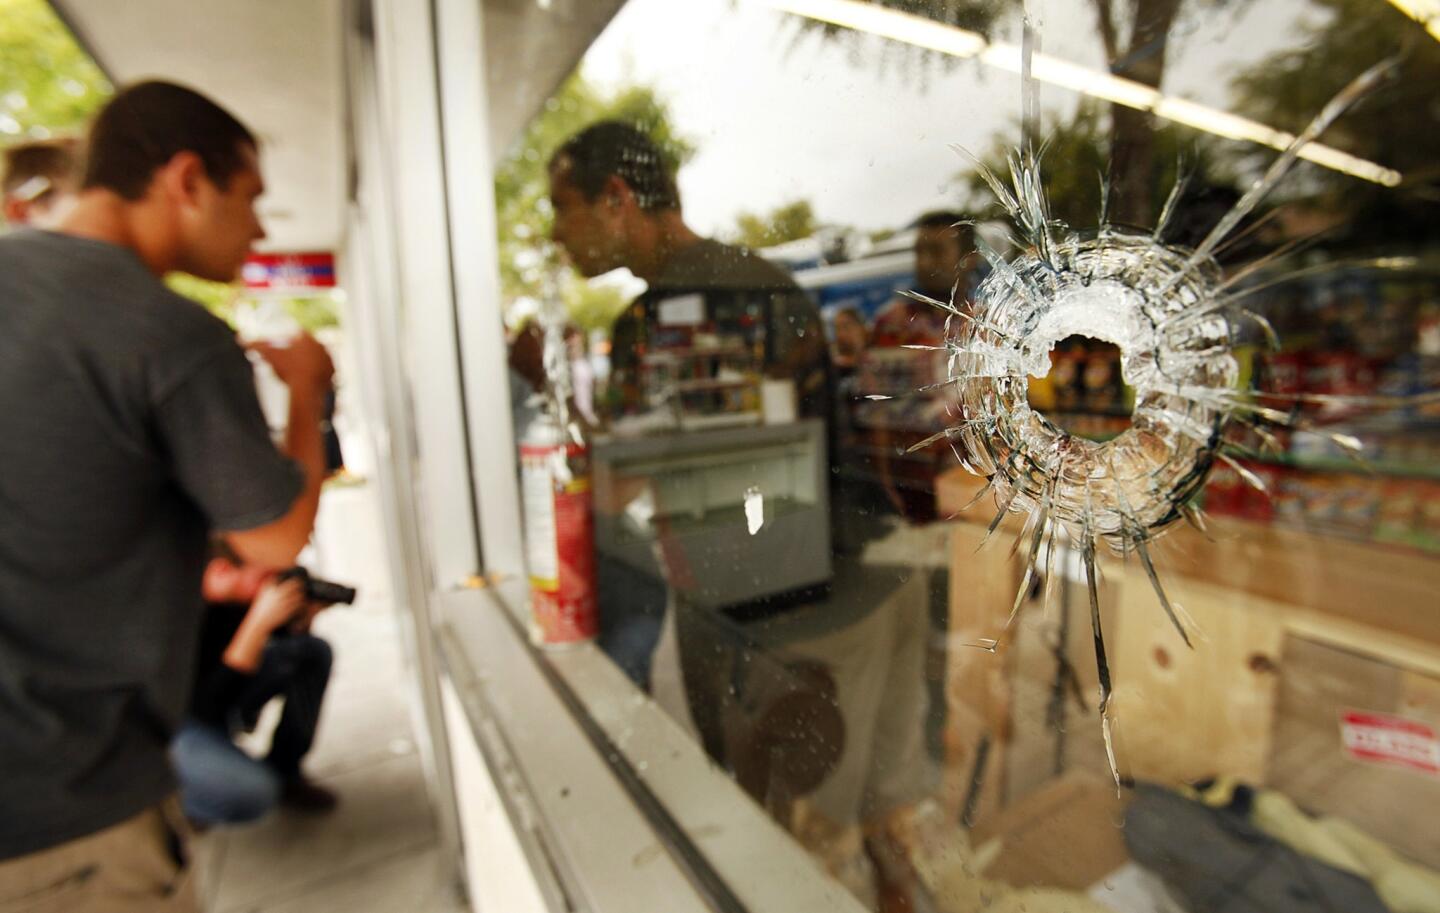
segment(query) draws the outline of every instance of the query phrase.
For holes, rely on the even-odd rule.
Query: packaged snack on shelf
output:
[[[1273,520],[1275,510],[1272,494],[1277,490],[1279,479],[1279,468],[1274,466],[1245,460],[1242,465],[1264,484],[1264,491],[1260,490],[1242,479],[1235,503],[1235,515],[1254,522],[1268,523]]]
[[[1376,541],[1399,544],[1412,544],[1420,531],[1421,523],[1420,513],[1424,484],[1411,479],[1391,479],[1384,483],[1372,535]]]
[[[1307,392],[1320,395],[1345,396],[1365,396],[1375,394],[1377,387],[1376,367],[1369,360],[1352,351],[1325,351],[1311,353],[1307,361],[1305,375]],[[1329,416],[1343,415],[1355,411],[1352,407],[1340,404],[1319,404],[1317,411]]]
[[[1052,355],[1052,368],[1049,376],[1053,386],[1056,410],[1064,412],[1078,411],[1083,405],[1083,388],[1080,382],[1082,373],[1083,363],[1078,353],[1072,352],[1057,352]]]
[[[1423,548],[1440,551],[1440,482],[1425,482],[1419,489],[1418,527],[1416,544]]]
[[[1244,484],[1238,473],[1228,465],[1220,464],[1214,468],[1204,490],[1203,508],[1210,514],[1225,516],[1235,515],[1238,511],[1237,499],[1241,496],[1241,488]]]
[[[1339,496],[1336,503],[1335,529],[1342,534],[1359,538],[1371,538],[1383,495],[1383,482],[1373,477],[1353,474],[1346,474],[1339,477]]]
[[[1272,393],[1284,395],[1295,395],[1303,392],[1305,388],[1305,358],[1304,353],[1296,351],[1266,354],[1261,361],[1262,370],[1260,380],[1260,389]]]
[[[1335,528],[1335,519],[1339,513],[1339,502],[1342,495],[1339,479],[1327,474],[1306,472],[1304,476],[1303,488],[1301,500],[1305,527],[1317,531],[1329,530]]]
[[[1293,527],[1303,527],[1306,521],[1305,512],[1305,500],[1308,492],[1306,471],[1283,468],[1277,473],[1278,479],[1273,490],[1273,512],[1274,522]]]
[[[1118,412],[1124,407],[1124,396],[1120,377],[1121,370],[1119,349],[1112,346],[1107,349],[1098,349],[1088,352],[1084,357],[1081,379],[1084,406],[1088,411],[1105,414]]]

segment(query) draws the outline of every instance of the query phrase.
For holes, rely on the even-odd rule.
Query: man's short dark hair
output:
[[[211,100],[193,90],[167,82],[151,81],[130,86],[112,98],[96,117],[90,132],[83,189],[105,188],[130,201],[142,198],[156,171],[182,151],[198,154],[211,181],[224,190],[233,176],[244,167],[243,147],[259,148],[255,137],[239,120]]]
[[[661,149],[649,136],[632,125],[617,121],[602,121],[592,125],[569,139],[549,161],[552,170],[563,162],[566,166],[565,177],[589,200],[597,199],[611,175],[622,178],[633,192],[640,208],[647,211],[679,209],[680,201],[674,173]]]
[[[71,137],[22,143],[7,147],[3,152],[3,175],[0,179],[0,193],[8,196],[36,178],[44,179],[49,184],[41,193],[61,185],[70,185],[72,189],[79,177],[80,163],[79,143]]]
[[[959,241],[963,254],[974,249],[974,227],[965,216],[955,211],[929,211],[917,218],[913,224],[915,229],[953,228]]]

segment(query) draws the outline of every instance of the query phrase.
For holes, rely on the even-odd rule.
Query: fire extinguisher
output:
[[[524,522],[531,591],[532,639],[541,646],[566,646],[595,638],[598,628],[592,497],[588,447],[583,441],[574,440],[547,410],[531,422],[520,447]]]

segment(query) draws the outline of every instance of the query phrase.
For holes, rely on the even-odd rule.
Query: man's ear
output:
[[[635,204],[635,195],[629,184],[621,177],[617,175],[611,175],[607,178],[603,191],[603,198],[611,208],[620,209],[627,209]]]
[[[24,225],[30,206],[30,201],[7,197],[3,199],[3,206],[0,206],[0,212],[5,222],[12,226]]]
[[[209,180],[203,161],[195,152],[186,150],[177,153],[156,172],[156,180],[167,194],[177,202],[183,205],[195,205],[198,201],[205,185]]]

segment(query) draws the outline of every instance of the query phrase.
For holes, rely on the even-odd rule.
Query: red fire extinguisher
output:
[[[533,419],[520,447],[524,519],[531,591],[532,637],[541,646],[562,646],[594,639],[598,629],[591,480],[587,445],[572,439],[548,412]]]

